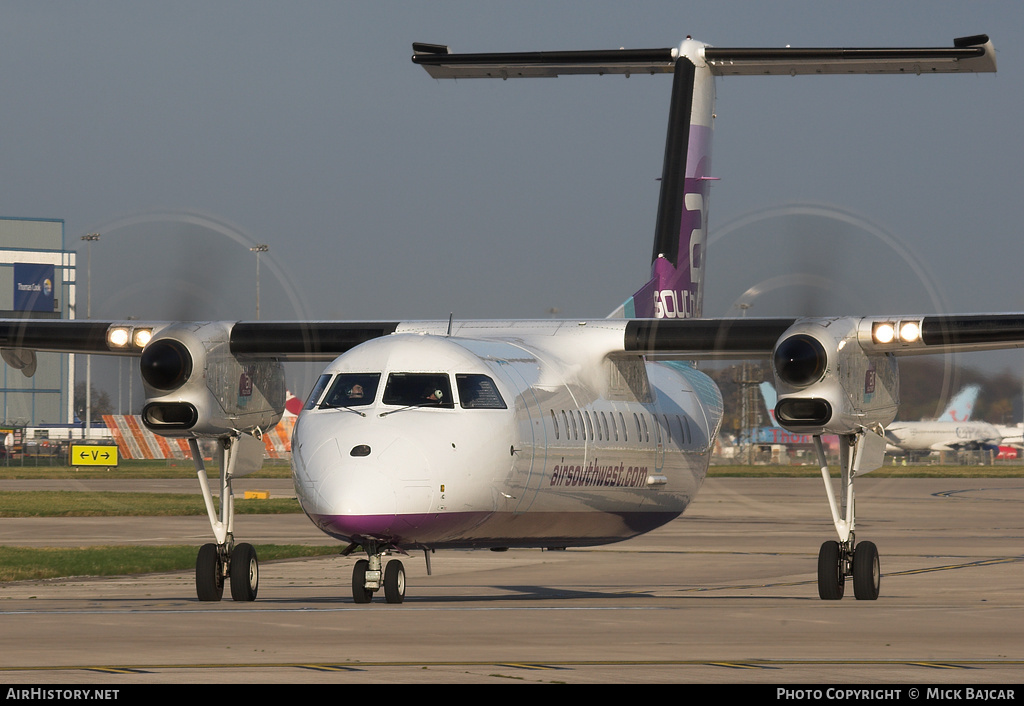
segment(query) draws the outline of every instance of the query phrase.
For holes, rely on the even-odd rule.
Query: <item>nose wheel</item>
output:
[[[374,594],[383,587],[386,602],[393,604],[403,603],[405,594],[406,580],[404,567],[401,561],[395,560],[388,561],[382,572],[381,567],[383,563],[382,554],[376,553],[370,553],[368,559],[361,559],[356,562],[353,568],[352,581],[352,593],[354,602],[360,604],[371,603]]]
[[[404,567],[401,561],[393,560],[387,563],[384,575],[384,589],[386,602],[395,604],[404,602],[405,588],[405,574]]]

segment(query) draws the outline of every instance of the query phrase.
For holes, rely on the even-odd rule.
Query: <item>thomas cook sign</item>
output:
[[[54,265],[27,263],[14,263],[14,310],[19,311],[46,312],[52,312],[56,309],[54,294],[54,280],[55,270]]]

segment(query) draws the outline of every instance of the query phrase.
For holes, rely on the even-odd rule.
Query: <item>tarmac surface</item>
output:
[[[835,537],[820,479],[709,479],[686,515],[652,533],[618,544],[588,549],[437,552],[428,577],[422,553],[403,557],[408,587],[404,604],[388,605],[379,593],[369,605],[353,604],[349,583],[354,556],[261,563],[258,599],[251,603],[196,601],[192,572],[94,579],[80,578],[0,584],[0,684],[71,684],[115,688],[138,684],[651,683],[894,685],[923,689],[937,683],[976,688],[1020,683],[1024,674],[1024,479],[888,479],[858,478],[858,538],[878,544],[882,568],[881,597],[876,601],[856,601],[849,582],[844,600],[824,602],[817,598],[816,561],[821,542]],[[30,546],[201,543],[211,540],[208,521],[198,518],[0,519],[0,544]],[[253,543],[332,543],[301,516],[236,516],[236,539]],[[277,497],[290,491],[289,481],[257,482]],[[195,483],[166,481],[162,492],[195,492]],[[115,487],[135,491],[157,483],[120,481]],[[28,481],[8,481],[0,489],[37,489]]]

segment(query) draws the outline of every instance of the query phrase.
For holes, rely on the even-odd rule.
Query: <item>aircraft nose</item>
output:
[[[293,437],[293,470],[297,494],[306,512],[312,515],[395,513],[395,490],[384,468],[372,457],[374,445],[371,440],[357,434],[338,433],[338,429],[327,429],[321,420],[303,420],[296,427]]]
[[[420,444],[400,436],[368,419],[339,424],[337,418],[330,415],[315,415],[297,422],[293,435],[293,473],[297,495],[304,510],[321,530],[340,538],[367,537],[386,538],[408,529],[408,518],[427,512],[431,504],[430,482],[426,478],[426,457]]]

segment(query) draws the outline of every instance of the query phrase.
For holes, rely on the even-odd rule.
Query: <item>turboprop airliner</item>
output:
[[[990,423],[970,419],[980,386],[970,384],[958,393],[939,417],[934,420],[908,421],[895,421],[886,428],[886,436],[889,443],[887,453],[926,454],[936,451],[966,451],[989,450],[997,451],[1005,433]]]
[[[366,554],[354,563],[351,596],[356,603],[368,603],[380,590],[389,604],[404,601],[406,585],[402,555],[423,551],[429,573],[431,553],[448,548],[577,547],[622,541],[663,525],[683,513],[700,488],[723,417],[722,397],[712,380],[690,362],[704,358],[770,358],[779,395],[774,413],[785,429],[815,437],[828,501],[838,536],[820,546],[817,590],[822,599],[841,599],[850,576],[857,599],[878,598],[881,562],[871,541],[855,543],[853,479],[880,466],[886,445],[882,430],[897,414],[899,355],[1024,346],[1024,314],[929,316],[701,319],[716,76],[884,73],[912,75],[995,71],[994,48],[985,35],[955,39],[952,47],[909,49],[723,49],[689,39],[667,49],[460,55],[439,44],[414,44],[412,60],[437,79],[543,77],[579,74],[672,74],[672,96],[650,279],[625,301],[617,317],[585,320],[214,322],[64,321],[0,320],[0,347],[8,364],[31,374],[36,349],[138,356],[147,400],[142,412],[143,424],[160,435],[189,438],[215,541],[200,547],[194,576],[200,600],[219,600],[227,583],[234,600],[256,599],[259,571],[255,549],[235,539],[231,482],[260,465],[257,438],[280,419],[284,405],[283,360],[330,361],[307,397],[292,434],[292,469],[299,502],[316,527],[339,540],[345,554]],[[203,437],[220,440],[219,510],[197,444]],[[833,433],[841,438],[839,498],[819,439]]]

